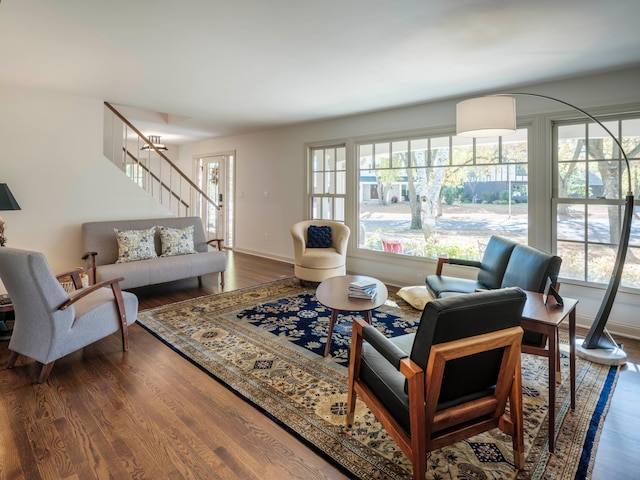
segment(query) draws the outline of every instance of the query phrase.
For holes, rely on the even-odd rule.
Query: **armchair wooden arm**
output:
[[[81,290],[75,295],[58,307],[59,310],[64,310],[82,298],[83,298],[99,289],[107,286],[111,287],[115,299],[121,326],[122,339],[124,352],[128,350],[128,333],[125,308],[120,282],[125,279],[122,276],[117,278],[109,279]]]
[[[447,255],[442,254],[438,256],[438,260],[436,268],[436,275],[442,275],[442,271],[444,264],[448,264],[449,263],[449,259]]]
[[[107,286],[111,286],[115,294],[114,286],[121,291],[119,285],[120,281],[124,280],[123,276],[118,278],[110,279],[93,285],[84,289],[78,293],[58,307],[59,310],[64,310],[80,299],[86,296],[99,289]]]
[[[438,262],[436,268],[436,275],[442,275],[442,269],[445,264],[458,265],[472,267],[476,268],[480,268],[482,262],[474,260],[450,258],[445,254],[443,254],[438,256]]]
[[[86,260],[89,265],[88,269],[91,273],[91,284],[96,284],[96,262],[95,257],[97,256],[97,252],[93,251],[83,253],[82,260]],[[89,258],[90,256],[90,260],[88,260]]]
[[[84,268],[78,267],[73,270],[56,275],[56,279],[59,281],[66,277],[71,278],[75,289],[79,289],[83,288],[81,276],[84,272]]]
[[[223,251],[223,245],[224,239],[220,238],[216,238],[207,241],[207,244],[212,245],[215,243],[217,245],[215,245],[219,251]]]

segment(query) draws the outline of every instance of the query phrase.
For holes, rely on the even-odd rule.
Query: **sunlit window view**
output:
[[[460,258],[480,258],[489,237],[494,234],[507,236],[520,242],[527,243],[528,217],[528,163],[527,130],[523,129],[508,137],[476,140],[452,136],[414,138],[379,142],[362,143],[357,146],[358,178],[358,244],[360,248],[404,255],[434,258],[443,253]]]
[[[557,122],[553,134],[554,169],[552,206],[554,226],[540,225],[538,219],[529,219],[529,154],[527,129],[520,129],[513,135],[498,138],[470,139],[450,135],[363,141],[355,145],[355,165],[348,164],[346,144],[310,148],[309,194],[311,218],[347,221],[347,205],[355,205],[356,217],[348,222],[358,248],[383,254],[435,258],[442,253],[457,258],[480,259],[490,235],[501,235],[527,245],[529,225],[552,232],[555,251],[562,258],[561,279],[603,284],[608,282],[613,268],[621,227],[626,193],[630,190],[638,197],[640,190],[640,118],[626,118],[604,121],[606,126],[621,142],[631,165],[631,187],[628,183],[624,160],[608,133],[595,123],[587,121]],[[634,216],[630,244],[622,279],[622,287],[640,288],[640,220]],[[357,190],[347,189],[347,172],[355,172]],[[541,161],[549,161],[546,153]]]
[[[640,118],[607,121],[603,124],[621,143],[629,159],[632,185],[628,185],[626,167],[622,156],[609,134],[596,124],[584,122],[557,126],[555,130],[555,142],[557,198],[555,202],[557,219],[557,252],[563,259],[561,277],[589,282],[607,283],[612,272],[623,219],[623,202],[629,188],[637,197],[640,184]],[[640,288],[640,228],[634,215],[629,249],[623,271],[622,286]]]
[[[311,219],[334,220],[344,222],[345,218],[346,178],[346,149],[344,145],[311,148],[310,171],[311,193],[310,197],[311,205]]]

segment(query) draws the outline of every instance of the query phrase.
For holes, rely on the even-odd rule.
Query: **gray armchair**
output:
[[[56,360],[116,332],[121,331],[124,352],[129,349],[127,327],[137,319],[138,299],[134,294],[120,291],[119,279],[108,280],[67,294],[52,272],[44,256],[40,253],[4,247],[0,249],[0,277],[14,305],[15,323],[9,346],[10,354],[7,368],[13,368],[19,355],[27,356],[43,364],[38,383],[46,381]],[[75,273],[70,276],[75,280],[79,278]]]

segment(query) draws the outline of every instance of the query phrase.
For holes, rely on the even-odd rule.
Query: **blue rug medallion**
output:
[[[323,355],[326,343],[331,310],[319,303],[314,294],[306,293],[265,303],[237,312],[237,318],[250,323],[264,330],[288,340],[321,356]],[[335,325],[332,337],[330,355],[336,362],[347,366],[351,338],[352,324],[353,318],[363,318],[359,312],[341,312]],[[372,312],[373,325],[388,338],[415,332],[417,325],[417,320],[387,313],[379,309]]]

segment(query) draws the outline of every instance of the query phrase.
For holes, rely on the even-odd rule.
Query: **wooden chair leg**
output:
[[[129,347],[128,342],[128,328],[126,316],[126,312],[122,295],[122,291],[118,282],[114,282],[111,286],[113,292],[120,321],[121,329],[122,342],[123,346],[123,351],[128,351]]]
[[[515,373],[509,399],[511,421],[513,425],[512,438],[512,442],[514,454],[514,463],[517,469],[522,470],[525,466],[524,433],[524,428],[522,390],[521,355],[518,355]]]
[[[220,286],[223,287],[224,287],[224,272],[220,272]]]
[[[6,368],[9,369],[13,368],[19,355],[18,353],[14,351],[10,351],[10,355],[7,363]]]
[[[54,365],[55,361],[54,361],[47,364],[44,364],[41,371],[38,381],[39,384],[46,382],[51,372]]]
[[[355,385],[356,381],[359,377],[361,356],[362,356],[362,328],[356,319],[352,327],[352,343],[350,353],[349,368],[348,385],[347,414],[345,419],[345,423],[347,426],[351,426],[354,420],[357,396],[355,389]]]
[[[198,281],[198,287],[201,288],[202,288],[203,285],[202,280],[202,276],[199,276],[197,277]]]
[[[329,355],[331,346],[332,335],[335,323],[337,322],[338,312],[337,310],[333,309],[332,310],[328,331],[328,333],[327,342],[325,347],[324,354],[325,357]]]

